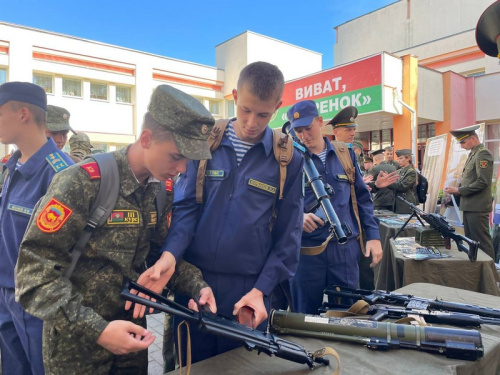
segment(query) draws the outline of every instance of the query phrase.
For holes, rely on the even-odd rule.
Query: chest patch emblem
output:
[[[276,193],[276,187],[272,186],[256,180],[254,179],[249,179],[248,181],[248,185],[267,192],[274,194]]]
[[[218,178],[224,177],[224,171],[222,170],[207,170],[205,174],[206,177],[220,177]]]
[[[107,225],[128,225],[133,224],[140,225],[140,218],[138,210],[113,210],[110,216],[107,221]]]
[[[20,213],[30,216],[33,214],[33,209],[17,205],[11,203],[9,204],[8,205],[8,210],[9,210]]]
[[[73,212],[70,208],[65,205],[53,197],[45,206],[41,212],[38,216],[36,222],[39,229],[43,232],[48,233],[52,233],[58,231],[64,224],[69,218]]]
[[[150,211],[150,219],[148,225],[156,225],[157,223],[157,213],[156,211],[152,211],[151,213]]]
[[[481,160],[479,164],[480,166],[480,168],[484,169],[488,167],[488,160]]]

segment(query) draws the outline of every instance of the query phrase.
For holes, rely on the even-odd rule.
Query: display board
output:
[[[444,170],[445,154],[447,143],[447,134],[436,136],[427,139],[425,152],[423,160],[423,164],[422,175],[427,178],[429,184],[427,198],[424,211],[428,213],[434,213],[436,209],[437,205],[440,184]]]

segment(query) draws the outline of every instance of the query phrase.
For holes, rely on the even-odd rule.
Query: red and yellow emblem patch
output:
[[[173,193],[173,180],[170,178],[168,178],[165,182],[166,191],[171,193],[172,191]]]
[[[488,167],[488,160],[482,160],[479,162],[480,168],[484,169]]]
[[[69,218],[73,211],[68,207],[63,204],[53,197],[45,206],[42,211],[38,216],[36,221],[37,223],[37,227],[43,232],[48,233],[52,233],[58,231]]]
[[[82,168],[88,173],[91,179],[98,179],[101,177],[100,174],[100,170],[98,165],[97,162],[90,162],[79,166]]]

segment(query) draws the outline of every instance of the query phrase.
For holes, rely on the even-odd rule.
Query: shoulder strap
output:
[[[359,230],[358,241],[359,239],[360,248],[364,255],[365,249],[364,242],[362,236],[362,229],[360,221],[358,206],[355,191],[354,185],[355,177],[355,168],[351,159],[348,147],[345,143],[337,141],[333,141],[331,142],[349,180],[351,188],[351,197],[353,208],[354,213],[356,218]]]
[[[84,252],[87,243],[96,227],[103,225],[112,212],[118,198],[119,190],[119,184],[120,178],[117,164],[113,154],[110,153],[94,154],[92,157],[97,163],[100,171],[100,185],[94,202],[90,211],[90,216],[80,238],[75,245],[72,250],[71,256],[72,258],[70,266],[65,271],[64,276],[69,279],[80,257]]]
[[[230,120],[231,119],[220,119],[216,120],[209,137],[207,141],[211,152],[215,151],[219,146],[223,136],[225,130]],[[204,185],[207,160],[200,160],[199,166],[197,174],[196,185],[196,202],[200,204],[203,202],[203,185]]]
[[[275,157],[280,167],[280,179],[279,196],[279,200],[283,199],[283,194],[284,186],[286,179],[286,170],[287,165],[291,162],[293,155],[293,143],[291,139],[290,135],[282,133],[281,128],[273,129],[273,149]]]

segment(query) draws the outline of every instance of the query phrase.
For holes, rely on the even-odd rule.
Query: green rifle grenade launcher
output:
[[[369,349],[380,350],[387,350],[397,348],[405,348],[446,355],[446,357],[473,361],[482,357],[484,351],[480,333],[476,330],[469,330],[407,325],[392,323],[383,323],[366,320],[343,318],[327,317],[286,312],[281,310],[271,310],[269,325],[272,331],[280,333],[341,341],[367,345]]]
[[[124,279],[124,285],[121,294],[121,298],[142,305],[182,318],[188,322],[195,324],[202,330],[208,333],[229,338],[242,343],[249,351],[253,350],[257,350],[259,354],[262,352],[269,355],[278,357],[301,364],[307,364],[312,370],[315,362],[321,364],[328,365],[330,359],[323,357],[325,351],[319,350],[313,353],[308,352],[300,345],[280,338],[268,332],[264,332],[250,328],[237,322],[212,313],[198,304],[200,312],[196,312],[146,288],[128,279]],[[145,295],[146,298],[141,297],[131,291],[135,291]]]

